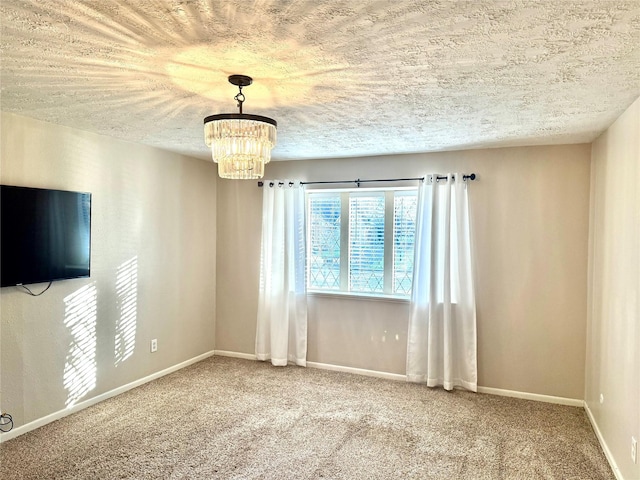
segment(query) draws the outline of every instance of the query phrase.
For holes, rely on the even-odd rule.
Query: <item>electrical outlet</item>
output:
[[[599,399],[600,404],[603,404],[604,402],[604,397],[602,393],[601,392]]]
[[[637,463],[637,441],[635,437],[631,437],[631,457],[634,464]]]
[[[153,339],[152,338],[150,347],[151,353],[152,353],[156,352],[158,347],[157,343],[157,339]]]

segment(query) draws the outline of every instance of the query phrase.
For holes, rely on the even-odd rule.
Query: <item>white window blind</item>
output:
[[[308,233],[307,284],[310,291],[335,291],[408,297],[411,292],[413,268],[417,198],[417,189],[406,189],[354,190],[345,190],[325,192],[309,192],[307,196],[307,229]]]
[[[341,198],[337,195],[321,195],[312,195],[308,197],[308,243],[309,247],[307,279],[309,288],[324,290],[340,290],[340,259],[341,217]]]
[[[393,252],[393,293],[410,295],[411,291],[413,271],[415,236],[417,201],[416,191],[403,191],[394,193]]]
[[[384,191],[362,195],[350,194],[349,203],[349,291],[360,292],[384,292],[384,262],[385,234],[384,230],[385,222],[385,200]]]

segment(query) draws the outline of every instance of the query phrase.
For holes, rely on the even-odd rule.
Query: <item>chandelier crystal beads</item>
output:
[[[277,122],[271,118],[258,115],[243,114],[242,105],[245,100],[242,88],[252,83],[251,77],[240,75],[230,75],[229,82],[239,87],[239,92],[235,97],[240,113],[220,114],[208,116],[204,120],[204,127],[205,143],[211,148],[213,161],[218,164],[218,173],[221,178],[236,179],[258,179],[264,177],[264,165],[271,160],[271,151],[276,143],[276,134]]]

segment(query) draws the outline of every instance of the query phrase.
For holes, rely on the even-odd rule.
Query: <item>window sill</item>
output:
[[[406,297],[395,295],[376,294],[351,292],[331,291],[308,290],[306,295],[314,297],[320,297],[339,298],[368,301],[379,301],[397,303],[410,303],[410,297]]]

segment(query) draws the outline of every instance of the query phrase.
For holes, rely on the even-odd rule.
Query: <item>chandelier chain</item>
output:
[[[237,101],[237,105],[239,109],[239,113],[241,114],[243,113],[242,109],[243,105],[242,105],[245,100],[245,96],[242,92],[242,84],[238,86],[239,89],[239,93],[233,98]]]

